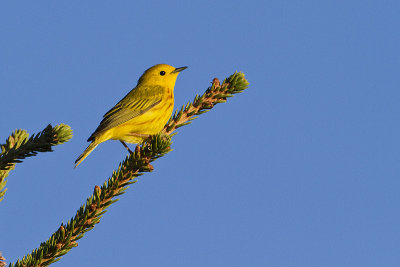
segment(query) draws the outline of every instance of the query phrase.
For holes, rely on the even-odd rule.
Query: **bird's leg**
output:
[[[124,142],[120,140],[120,141],[125,148],[127,149],[130,154],[134,153],[130,150],[130,148],[124,143],[126,142]]]
[[[151,136],[147,134],[132,133],[128,133],[127,136],[132,136],[145,139]],[[122,141],[120,141],[128,150],[131,154],[133,153],[126,144]],[[135,150],[138,154],[140,150],[140,145],[138,144],[135,149]]]
[[[147,138],[151,135],[145,134],[131,133],[129,133],[126,135],[131,136],[142,138]]]

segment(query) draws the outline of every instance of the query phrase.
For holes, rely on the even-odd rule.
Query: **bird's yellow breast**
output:
[[[117,140],[121,140],[130,143],[140,143],[144,139],[130,134],[147,135],[153,135],[158,133],[162,130],[164,126],[171,116],[174,106],[174,100],[173,89],[167,88],[163,98],[160,103],[144,113],[114,128],[108,130],[101,136],[106,140],[110,139]]]

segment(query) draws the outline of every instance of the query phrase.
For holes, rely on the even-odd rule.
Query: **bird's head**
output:
[[[171,66],[166,64],[160,64],[153,66],[145,71],[138,81],[138,85],[158,85],[167,87],[171,89],[173,89],[175,85],[176,79],[179,73],[183,70],[187,68],[186,66],[177,68]]]

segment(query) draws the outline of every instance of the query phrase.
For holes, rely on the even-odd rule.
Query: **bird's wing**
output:
[[[164,92],[164,88],[161,86],[138,86],[130,92],[119,102],[103,116],[103,119],[98,127],[94,133],[89,137],[88,141],[92,141],[97,134],[101,132],[105,131],[118,126],[146,112],[161,102]]]

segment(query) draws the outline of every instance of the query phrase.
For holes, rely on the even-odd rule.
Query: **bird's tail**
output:
[[[93,141],[84,151],[76,160],[75,163],[75,167],[73,168],[76,168],[90,153],[96,148],[99,143],[100,142]]]

